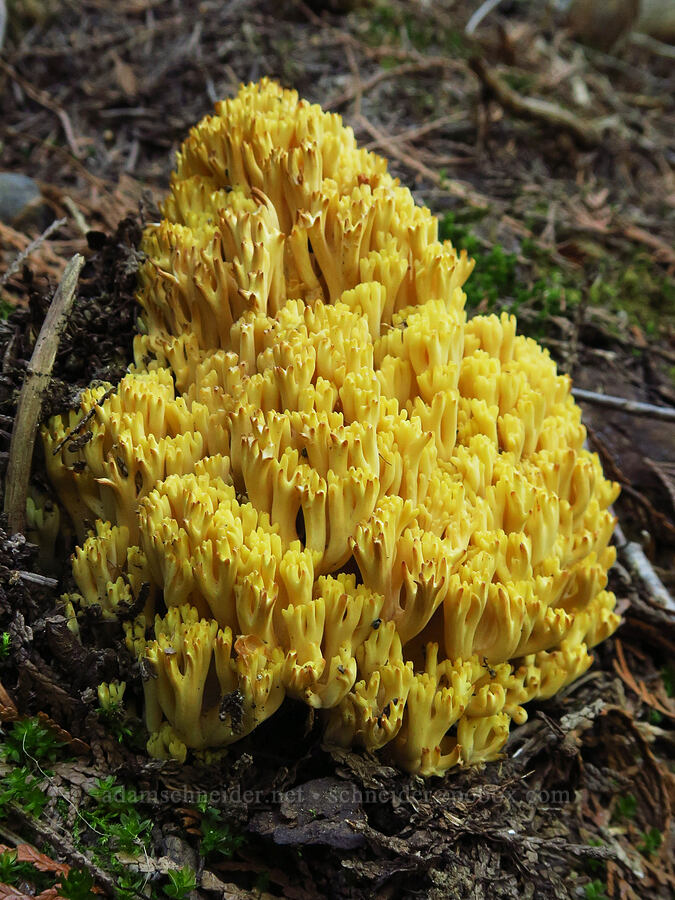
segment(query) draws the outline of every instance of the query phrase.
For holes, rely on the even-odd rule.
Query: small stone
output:
[[[20,173],[0,172],[0,221],[19,230],[26,230],[33,227],[43,230],[54,218],[42,197],[39,187],[33,179]]]
[[[639,0],[572,0],[567,11],[567,25],[575,36],[583,43],[602,51],[607,52],[627,36],[635,24],[640,10]]]

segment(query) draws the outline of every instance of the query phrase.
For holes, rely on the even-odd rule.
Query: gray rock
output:
[[[22,231],[33,226],[43,230],[53,218],[48,207],[43,199],[38,186],[33,179],[20,173],[0,172],[0,221]]]
[[[637,26],[637,30],[645,33],[652,37],[664,42],[675,43],[675,0],[641,0],[640,15]]]

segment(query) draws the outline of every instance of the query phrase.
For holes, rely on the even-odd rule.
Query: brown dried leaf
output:
[[[0,721],[5,722],[15,721],[18,717],[18,709],[2,684],[0,682]]]
[[[17,857],[18,861],[32,864],[37,869],[43,872],[48,872],[66,876],[70,870],[70,866],[64,863],[57,862],[39,851],[30,844],[20,844],[16,847]]]
[[[136,95],[137,91],[137,80],[134,72],[131,66],[123,61],[116,53],[111,54],[114,66],[114,70],[115,78],[119,86],[127,97],[132,97]]]
[[[33,900],[30,896],[20,892],[14,887],[4,884],[0,884],[0,900]]]
[[[49,728],[55,735],[61,741],[76,755],[81,756],[88,756],[90,752],[89,746],[84,742],[78,738],[73,737],[70,733],[51,718],[43,712],[38,712],[37,716],[40,720],[42,724]]]

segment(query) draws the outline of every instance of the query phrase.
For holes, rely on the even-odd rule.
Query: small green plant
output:
[[[0,638],[0,661],[8,658],[10,650],[11,642],[11,636],[9,632],[3,632]]]
[[[175,900],[183,900],[190,892],[196,888],[196,877],[194,871],[186,866],[179,870],[172,870],[167,873],[170,883],[163,888],[164,893],[169,897]]]
[[[103,682],[98,687],[98,694],[99,704],[97,712],[100,719],[114,735],[120,743],[133,737],[134,731],[130,723],[128,714],[125,708],[123,699],[127,683],[114,681],[109,683]]]
[[[657,725],[661,724],[663,720],[663,716],[658,710],[650,708],[648,718],[649,723],[653,725]]]
[[[5,737],[3,744],[3,751],[7,760],[19,764],[26,762],[40,762],[44,761],[53,762],[58,756],[64,745],[54,735],[38,718],[26,718],[14,722],[10,732]]]
[[[14,312],[15,308],[12,304],[8,302],[3,298],[0,301],[0,320],[4,321],[8,319],[10,315]]]
[[[46,795],[39,786],[39,779],[32,774],[28,767],[23,766],[12,769],[0,779],[0,815],[4,813],[8,806],[15,804],[31,815],[37,818],[41,815],[48,800]]]
[[[17,850],[7,850],[0,854],[0,884],[14,886],[24,883],[32,885],[37,892],[44,890],[53,885],[54,879],[51,874],[39,871],[31,863],[18,861]]]
[[[629,793],[618,797],[614,809],[614,818],[618,820],[623,819],[634,819],[637,811],[637,801],[634,795]]]
[[[245,841],[245,836],[234,833],[229,824],[223,821],[220,811],[213,809],[205,809],[201,823],[202,838],[200,848],[202,853],[206,856],[214,854],[218,854],[227,858],[232,858]]]
[[[94,881],[90,872],[85,869],[71,869],[67,876],[61,879],[59,891],[61,896],[70,900],[96,900],[96,896],[93,892]]]
[[[120,744],[132,737],[134,733],[132,727],[128,724],[127,715],[121,703],[119,706],[112,706],[107,709],[100,707],[97,710],[99,718],[115,737]]]
[[[97,781],[89,793],[96,804],[94,808],[81,811],[80,818],[97,839],[97,854],[105,861],[111,854],[119,851],[135,854],[147,848],[153,823],[151,819],[143,817],[137,808],[138,800],[136,793],[116,781],[113,775]]]
[[[586,900],[608,900],[607,894],[605,892],[605,884],[597,878],[595,880],[585,885],[584,889]]]
[[[8,850],[0,853],[0,883],[11,885],[15,885],[20,877],[17,872],[19,864],[17,860],[17,851]]]
[[[101,779],[97,779],[94,786],[90,792],[91,797],[97,801],[107,813],[116,813],[125,811],[132,807],[136,804],[137,800],[136,793],[132,790],[128,789],[125,785],[118,783],[115,777],[111,775]]]
[[[137,853],[148,843],[153,822],[149,819],[142,819],[138,811],[133,808],[119,814],[119,822],[105,822],[108,839],[115,849],[130,853]]]
[[[649,858],[658,852],[663,840],[662,834],[657,828],[653,827],[642,834],[642,841],[638,846],[638,850],[645,856]]]
[[[143,891],[147,880],[147,876],[125,873],[118,876],[117,883],[117,894],[118,900],[136,900],[144,895]]]

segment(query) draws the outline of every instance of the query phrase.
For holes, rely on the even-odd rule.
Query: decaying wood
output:
[[[10,453],[6,478],[4,511],[7,515],[11,534],[23,532],[25,525],[27,491],[37,426],[45,393],[48,387],[61,335],[74,301],[79,275],[86,260],[77,253],[69,262],[51,303],[38,337],[19,398],[10,447]]]

